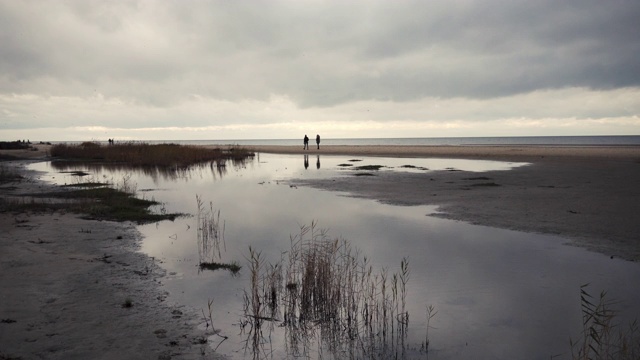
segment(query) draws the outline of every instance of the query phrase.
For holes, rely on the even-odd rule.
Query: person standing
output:
[[[303,141],[303,150],[308,150],[308,146],[309,140],[308,136],[305,134]]]
[[[319,134],[317,135],[316,136],[317,149],[319,149],[320,140],[320,136]]]

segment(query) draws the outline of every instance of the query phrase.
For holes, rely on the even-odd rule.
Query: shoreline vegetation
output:
[[[203,147],[172,144],[159,144],[151,145],[146,143],[128,142],[110,144],[105,146],[95,142],[84,142],[78,145],[60,144],[53,145],[50,150],[51,156],[57,159],[61,159],[70,161],[97,162],[111,164],[124,164],[135,167],[144,167],[148,166],[159,167],[185,167],[206,162],[215,162],[217,166],[224,166],[227,160],[241,161],[254,155],[249,151],[239,146],[205,148]]]
[[[155,213],[150,210],[150,206],[161,205],[158,201],[136,197],[136,186],[127,176],[115,183],[90,181],[84,182],[80,180],[86,173],[78,171],[70,171],[79,180],[75,183],[57,187],[53,190],[34,194],[26,194],[21,200],[15,197],[12,201],[0,203],[0,211],[4,208],[15,212],[34,211],[55,211],[64,210],[83,215],[90,219],[120,221],[133,221],[140,224],[173,219],[184,214]],[[132,169],[153,167],[168,170],[176,170],[203,163],[210,163],[217,167],[224,167],[227,160],[242,161],[249,157],[253,157],[253,153],[239,147],[205,149],[200,147],[169,144],[150,145],[145,143],[128,142],[105,145],[94,142],[85,142],[76,145],[62,144],[52,145],[47,152],[60,169],[76,166],[110,165],[125,166]],[[0,143],[2,149],[39,151],[28,142]],[[0,172],[0,183],[21,180],[20,175],[1,167]]]
[[[5,157],[6,152],[0,153],[2,160],[30,159],[43,159],[45,154],[70,163],[135,164],[140,167],[156,166],[178,168],[209,161],[216,166],[223,166],[227,160],[242,161],[243,157],[254,156],[254,152],[266,152],[290,154],[303,154],[308,153],[332,155],[417,157],[442,157],[499,160],[531,161],[537,165],[559,161],[561,164],[552,169],[544,166],[535,167],[536,171],[542,172],[547,182],[536,185],[536,190],[575,195],[569,189],[577,182],[592,184],[600,192],[604,191],[606,198],[615,203],[622,198],[618,191],[631,200],[632,206],[618,203],[618,213],[606,208],[609,213],[598,213],[594,215],[604,217],[598,224],[609,222],[616,217],[625,219],[630,216],[632,220],[624,230],[628,233],[638,234],[634,230],[638,225],[633,214],[637,214],[637,194],[628,190],[636,188],[640,166],[640,147],[628,146],[604,147],[511,147],[466,147],[427,146],[415,147],[400,146],[391,148],[375,146],[326,147],[304,151],[297,147],[282,147],[254,146],[245,148],[215,149],[205,146],[153,145],[131,143],[106,145],[89,142],[74,146],[42,144],[14,149],[8,151],[21,151],[20,155]],[[41,206],[54,211],[70,210],[80,199],[89,198],[96,200],[93,205],[102,204],[106,201],[100,197],[135,197],[135,184],[131,184],[125,177],[120,184],[106,184],[93,182],[80,182],[60,191],[62,199],[54,192],[46,191],[6,195],[19,188],[18,183],[32,182],[19,168],[6,166],[0,161],[0,215],[11,213],[11,218],[17,214],[42,211]],[[628,331],[619,333],[615,331],[626,324],[616,323],[614,313],[610,311],[611,303],[602,292],[599,299],[592,299],[583,287],[581,291],[582,306],[584,317],[583,331],[577,341],[571,341],[572,358],[633,358],[637,356],[640,342],[636,325],[632,322]],[[33,305],[35,310],[26,308],[2,325],[36,321],[45,307],[49,310],[58,306],[57,300],[47,300],[46,304]],[[146,306],[145,301],[127,295],[111,301],[116,305],[102,311],[137,311]],[[528,222],[540,221],[532,211],[539,207],[543,211],[553,211],[552,197],[545,195],[541,203],[528,203]],[[495,182],[505,185],[498,188],[484,186],[482,191],[508,192],[512,178],[496,177],[495,172],[490,175]],[[24,284],[12,283],[7,288],[10,294],[18,294],[8,298],[13,306],[22,305],[19,288]],[[464,190],[464,199],[458,199],[468,205],[479,199],[484,208],[494,208],[486,204],[486,192],[474,199],[469,190]],[[602,205],[597,193],[590,193],[589,189],[577,186],[578,194],[590,194],[588,206],[597,208]],[[19,228],[34,220],[35,216],[28,215],[29,219],[15,218],[12,230],[15,234],[25,231],[33,232],[32,228],[25,230]],[[573,203],[570,210],[563,210],[568,218],[578,218],[588,213],[580,208],[580,203]],[[112,255],[106,253],[99,256],[95,254],[87,264],[112,264]],[[59,238],[39,238],[30,241],[28,246],[53,246]],[[346,179],[351,182],[355,181],[360,191],[371,191],[371,184],[381,181],[376,179],[369,183],[361,179]],[[34,355],[31,344],[13,348],[11,356],[22,354]],[[120,221],[131,220],[130,213],[120,220],[106,216],[103,211],[99,211],[90,218]],[[80,228],[76,236],[98,236],[97,230]],[[561,182],[566,180],[559,177],[556,168],[571,174],[566,187]],[[48,261],[76,261],[77,255],[72,258],[48,257]],[[168,343],[172,346],[179,343],[187,348],[191,346],[176,338]],[[627,244],[636,252],[630,252],[632,258],[637,254],[638,243]],[[161,151],[166,151],[161,160],[149,153]],[[144,269],[137,270],[136,274],[142,276],[150,271],[146,264]],[[292,292],[294,282],[287,282],[284,292]],[[501,200],[503,204],[519,201],[516,197],[510,195],[509,200]],[[151,204],[143,202],[135,205],[147,209]],[[166,334],[166,329],[154,330],[153,334]],[[63,282],[67,275],[61,272],[58,276]],[[66,225],[60,224],[55,231],[62,231]],[[383,178],[382,185],[393,193]],[[9,235],[1,235],[0,240],[7,241]],[[456,174],[445,172],[448,180]],[[404,183],[404,192],[413,185]],[[2,224],[11,224],[5,215]],[[605,178],[605,182],[591,181],[597,178]],[[431,175],[433,181],[441,181],[436,175]],[[219,224],[219,211],[215,218],[215,224]],[[254,318],[259,319],[262,313],[258,311]],[[12,248],[6,248],[11,252],[22,251]],[[12,242],[19,242],[23,238],[17,237]],[[523,192],[523,187],[518,184],[518,191]],[[198,159],[191,163],[185,158]],[[94,283],[87,278],[85,285]],[[514,218],[504,217],[508,221],[515,221]],[[337,185],[348,187],[346,182]],[[156,314],[154,319],[160,319],[161,315]],[[89,212],[86,207],[79,212]],[[537,196],[533,191],[528,197]],[[517,172],[501,172],[505,174],[512,174]],[[594,223],[586,218],[585,223]],[[36,320],[27,320],[27,315]],[[558,220],[562,223],[566,223],[563,218]],[[22,198],[21,204],[15,198]],[[3,352],[0,357],[9,356]],[[416,194],[408,194],[415,199]],[[604,182],[611,186],[603,187]],[[73,268],[69,274],[78,270]],[[91,304],[89,300],[82,304]],[[180,214],[164,214],[174,216]],[[430,343],[427,336],[426,344]],[[78,179],[83,175],[78,173]],[[36,187],[30,184],[32,190]],[[38,255],[45,256],[46,252]],[[69,320],[59,319],[60,322]],[[175,310],[171,314],[177,314]]]

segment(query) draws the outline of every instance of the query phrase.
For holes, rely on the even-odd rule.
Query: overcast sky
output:
[[[0,140],[118,140],[300,138],[305,134],[323,134],[325,138],[562,135],[640,135],[640,0],[632,0],[374,1],[92,1],[32,1],[0,0]]]

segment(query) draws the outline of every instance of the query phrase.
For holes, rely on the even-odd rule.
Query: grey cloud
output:
[[[270,2],[266,3],[209,1],[179,2],[18,2],[0,1],[0,37],[2,44],[0,62],[0,91],[7,93],[49,93],[88,96],[96,90],[105,95],[158,106],[171,104],[193,94],[228,100],[266,99],[272,94],[285,94],[302,106],[327,106],[358,100],[406,101],[429,96],[442,97],[492,98],[544,89],[575,87],[603,89],[640,85],[640,39],[637,21],[640,16],[640,1],[503,1],[309,2]]]

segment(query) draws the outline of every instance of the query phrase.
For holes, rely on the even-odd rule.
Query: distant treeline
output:
[[[28,140],[17,140],[19,141],[14,141],[8,142],[4,141],[0,141],[0,149],[5,150],[13,150],[28,149],[31,147],[32,143]],[[51,144],[51,143],[40,142],[40,144],[52,145]]]

